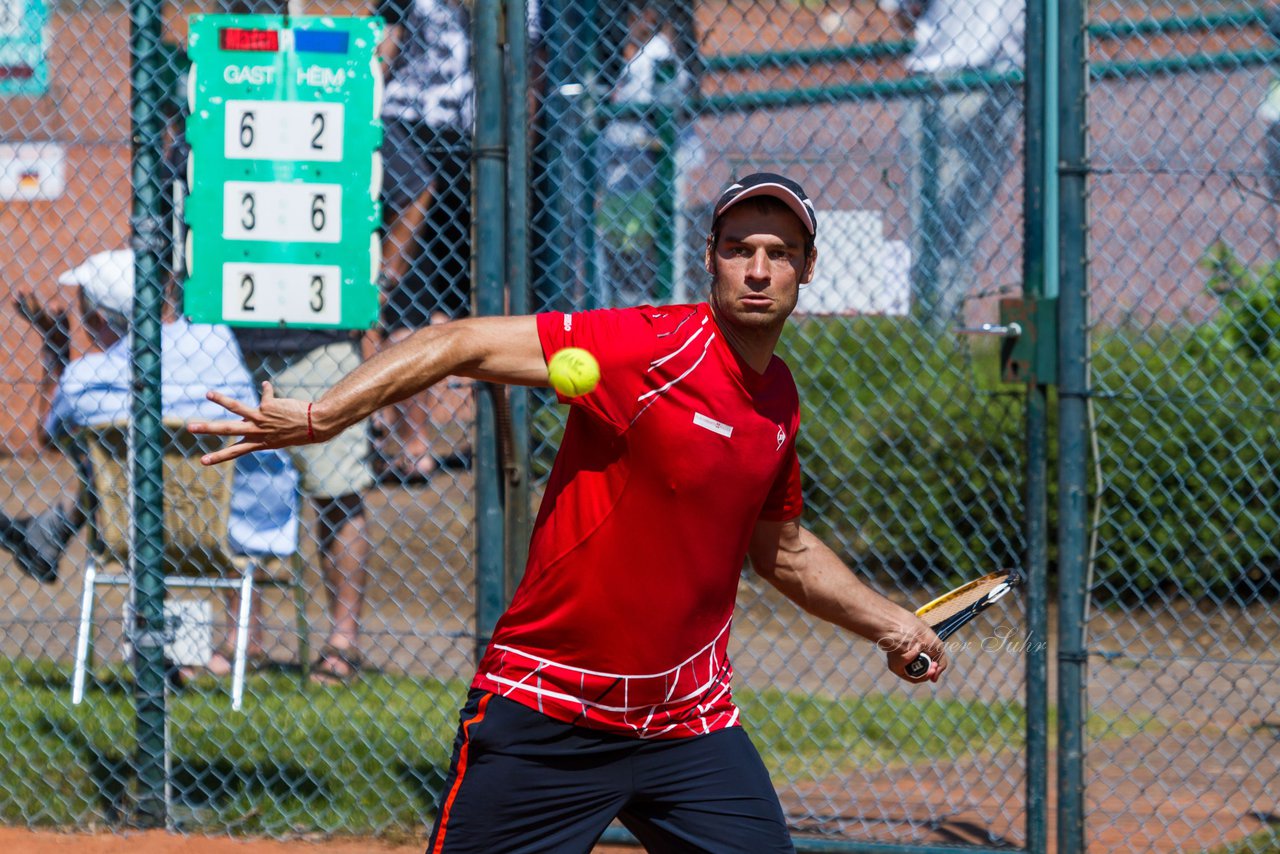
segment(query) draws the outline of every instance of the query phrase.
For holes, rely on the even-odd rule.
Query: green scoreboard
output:
[[[258,327],[369,328],[378,317],[379,219],[382,70],[375,54],[383,23],[376,18],[292,17],[261,15],[193,15],[190,21],[187,137],[191,148],[184,214],[187,225],[184,311],[193,321]]]

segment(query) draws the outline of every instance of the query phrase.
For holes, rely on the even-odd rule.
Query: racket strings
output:
[[[992,591],[1007,580],[1007,576],[1002,575],[995,577],[987,577],[978,580],[920,609],[917,614],[929,627],[934,627],[965,611],[980,601]]]
[[[1024,580],[1016,570],[1002,573],[992,573],[947,593],[918,609],[916,613],[934,632],[940,640],[944,640],[976,615],[1004,596],[1009,590]],[[917,678],[927,672],[930,662],[929,656],[922,652],[907,666],[906,671],[909,676]]]

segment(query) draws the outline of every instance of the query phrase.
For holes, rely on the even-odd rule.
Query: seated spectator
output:
[[[63,363],[68,342],[66,314],[52,305],[42,306],[29,291],[20,291],[17,300],[19,311],[45,335],[45,348],[56,352],[45,364],[61,373],[49,412],[43,424],[42,440],[67,449],[83,472],[87,462],[73,443],[77,429],[130,418],[132,363],[128,331],[134,291],[134,259],[131,249],[99,253],[59,277],[59,284],[78,288],[78,308],[96,351]],[[167,305],[161,345],[162,415],[182,419],[217,418],[222,409],[205,398],[208,389],[256,398],[256,392],[231,331],[225,326],[188,323]],[[250,455],[236,465],[228,530],[232,551],[252,555],[288,555],[297,550],[296,475],[287,456],[280,452]],[[59,561],[69,540],[87,522],[95,504],[94,497],[83,493],[78,500],[29,517],[10,518],[0,514],[0,546],[12,552],[21,570],[47,585],[57,581]],[[209,666],[216,674],[231,670],[225,654],[217,653]],[[249,637],[250,652],[262,656],[259,638]]]

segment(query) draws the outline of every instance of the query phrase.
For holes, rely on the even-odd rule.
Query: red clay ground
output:
[[[0,850],[10,854],[100,854],[422,854],[426,841],[409,845],[394,845],[368,840],[321,841],[296,841],[242,840],[223,837],[186,837],[159,831],[140,831],[124,834],[106,833],[99,835],[75,833],[34,832],[26,830],[0,827]],[[636,854],[637,848],[618,846],[598,846],[593,854]]]

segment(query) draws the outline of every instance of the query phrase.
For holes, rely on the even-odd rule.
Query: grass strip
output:
[[[372,673],[347,686],[302,686],[295,671],[251,673],[242,711],[232,712],[226,680],[201,679],[170,696],[168,704],[173,819],[185,830],[277,835],[309,833],[390,836],[420,835],[433,817],[467,683]],[[0,768],[0,819],[10,823],[76,827],[128,823],[134,795],[132,763],[136,743],[131,682],[123,665],[99,669],[81,706],[71,707],[68,667],[53,661],[0,662],[0,754],[8,759]],[[1024,712],[1020,703],[910,698],[897,693],[835,698],[774,689],[736,692],[744,722],[773,776],[792,783],[904,766],[973,760],[1023,750]],[[1142,722],[1121,723],[1126,730]]]

